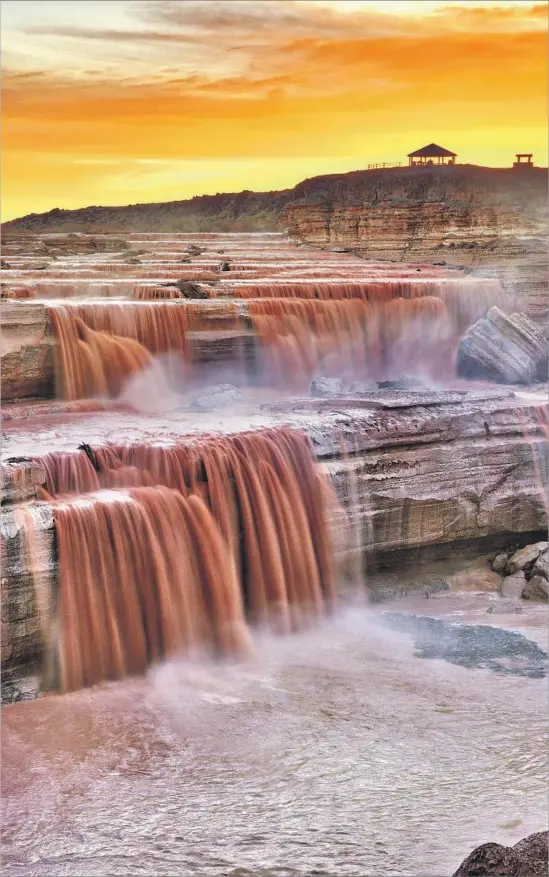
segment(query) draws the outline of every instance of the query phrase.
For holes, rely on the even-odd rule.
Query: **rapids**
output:
[[[546,679],[511,676],[415,657],[412,636],[378,626],[379,616],[357,606],[313,629],[288,638],[261,637],[253,659],[223,664],[170,662],[143,679],[7,707],[3,711],[3,873],[12,877],[79,875],[175,875],[199,877],[310,877],[361,877],[365,875],[449,877],[472,848],[488,839],[509,844],[546,826]],[[466,602],[455,599],[442,617],[478,623],[486,619],[486,601],[470,594]],[[543,608],[519,619],[521,633],[539,640],[545,612]]]

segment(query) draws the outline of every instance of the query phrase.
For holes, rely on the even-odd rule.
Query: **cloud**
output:
[[[393,160],[425,142],[452,139],[449,146],[459,153],[470,149],[490,164],[519,149],[545,152],[547,87],[546,5],[478,6],[474,3],[434,8],[426,15],[387,14],[387,2],[341,11],[341,6],[291,0],[117,3],[105,29],[94,5],[81,2],[65,17],[53,0],[20,23],[10,21],[9,52],[4,53],[2,109],[6,184],[29,199],[27,166],[31,153],[42,169],[54,156],[59,170],[42,184],[51,188],[52,206],[62,205],[67,189],[101,178],[107,189],[118,190],[112,174],[121,179],[124,161],[134,170],[138,160],[167,162],[160,178],[135,174],[137,193],[140,185],[149,197],[155,179],[162,190],[172,169],[176,186],[183,179],[172,162],[204,160],[261,162],[265,172],[265,188],[272,188],[283,172],[269,170],[269,161],[287,169],[310,161],[310,171],[356,157],[356,168],[368,161]],[[238,165],[243,187],[247,189],[245,165]]]

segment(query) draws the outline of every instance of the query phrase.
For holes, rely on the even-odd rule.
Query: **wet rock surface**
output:
[[[241,401],[243,397],[242,391],[230,384],[219,384],[204,389],[195,397],[192,403],[192,407],[196,410],[207,411],[227,407]]]
[[[467,378],[482,378],[505,383],[518,383],[529,384],[539,380],[547,380],[547,338],[545,332],[523,314],[517,313],[506,315],[498,307],[492,307],[484,318],[479,319],[467,332],[460,343],[458,351],[458,370],[460,375]]]
[[[502,596],[508,598],[517,598],[521,596],[526,582],[526,578],[524,572],[521,570],[504,578],[501,589]]]
[[[347,387],[345,379],[337,377],[318,377],[311,382],[310,389],[310,396],[314,397],[329,398],[340,397],[346,391]]]
[[[538,832],[527,837],[512,847],[508,847],[495,843],[486,843],[476,848],[465,860],[452,877],[547,877],[548,843],[548,832]]]
[[[183,298],[196,299],[204,299],[208,298],[207,292],[200,284],[183,279],[167,283],[162,285],[166,287],[177,287],[179,290]]]
[[[548,582],[546,578],[536,575],[531,578],[525,585],[522,592],[522,595],[524,599],[542,602],[548,602]]]
[[[414,639],[416,657],[430,659],[440,659],[464,667],[490,670],[499,675],[544,678],[547,674],[547,654],[535,643],[520,634],[499,628],[482,625],[471,625],[448,622],[424,616],[385,612],[381,618],[392,628],[411,635]]]
[[[501,615],[514,614],[520,614],[523,612],[523,608],[519,603],[509,600],[507,601],[502,601],[491,606],[486,610],[487,614]]]
[[[429,389],[419,380],[412,377],[404,377],[392,380],[378,381],[377,384],[378,389],[383,390],[424,390]]]

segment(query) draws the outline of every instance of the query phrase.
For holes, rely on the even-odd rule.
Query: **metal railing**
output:
[[[392,168],[399,167],[403,164],[400,162],[385,162],[383,163],[368,164],[368,169]]]

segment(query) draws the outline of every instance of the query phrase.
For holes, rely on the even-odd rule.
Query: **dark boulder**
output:
[[[548,832],[539,832],[529,836],[512,847],[508,847],[495,843],[486,843],[476,848],[465,860],[452,877],[547,877],[548,869]]]
[[[161,285],[165,287],[177,287],[184,298],[193,299],[205,299],[209,297],[205,289],[200,285],[194,282],[183,279],[173,281]]]

